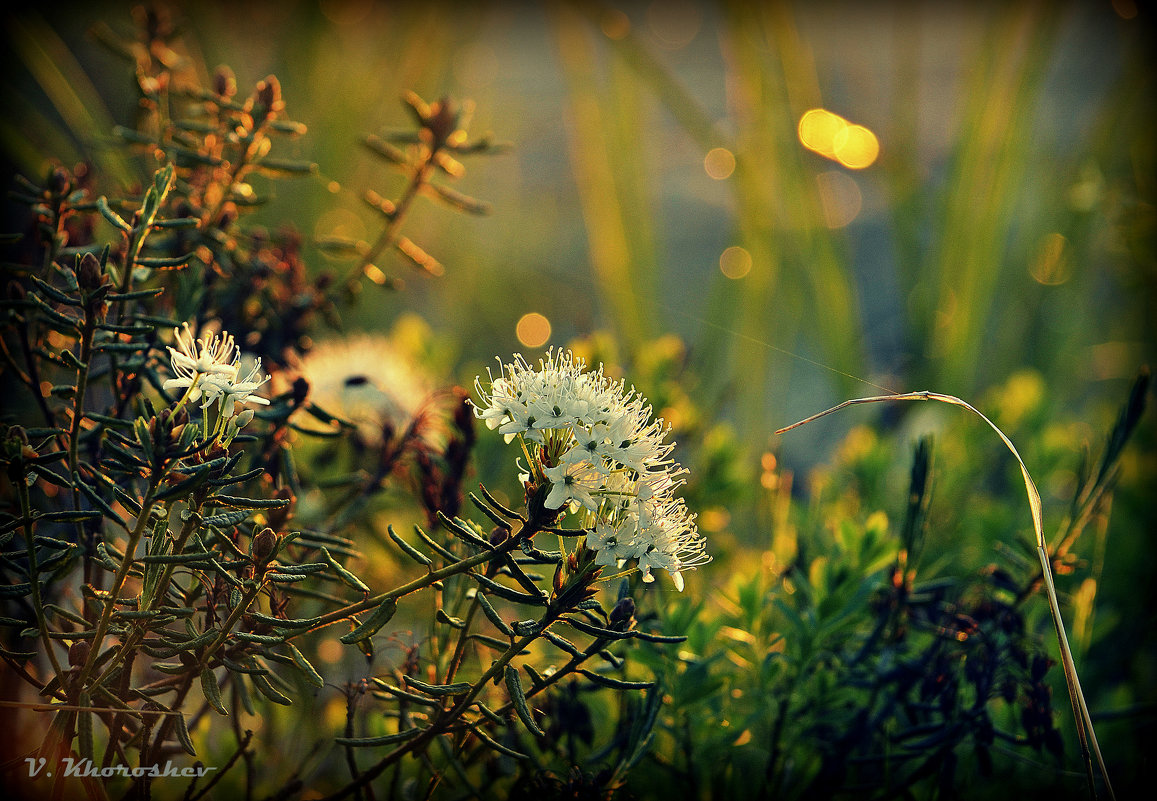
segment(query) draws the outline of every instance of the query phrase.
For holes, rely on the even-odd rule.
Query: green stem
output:
[[[395,241],[402,222],[422,186],[427,183],[434,168],[434,159],[437,151],[432,150],[413,170],[410,181],[403,194],[394,206],[394,210],[386,226],[374,244],[351,271],[343,283],[343,288],[347,291],[352,291],[357,282],[367,269],[383,250]]]
[[[69,434],[68,464],[72,483],[72,497],[74,510],[81,511],[81,500],[79,462],[79,440],[86,396],[89,373],[89,365],[92,354],[92,344],[96,323],[94,309],[86,303],[84,323],[81,332],[79,362],[73,411]],[[79,520],[76,524],[77,541],[86,545],[84,555],[84,578],[86,583],[91,581],[91,538],[85,537],[85,524]]]
[[[480,587],[472,600],[463,626],[459,634],[444,680],[443,684],[451,684],[464,659],[466,646],[472,623],[480,606],[478,598],[482,590]]]
[[[93,683],[100,686],[113,672],[128,659],[132,659],[132,653],[143,639],[147,622],[142,622],[141,626],[134,629],[124,641],[117,656],[111,660],[109,666]],[[181,553],[184,545],[201,520],[199,512],[200,502],[190,511],[182,530],[174,544],[173,553]],[[158,581],[157,588],[147,609],[156,609],[163,600],[167,591],[173,573],[177,566],[174,562],[164,565],[162,574]]]
[[[263,581],[253,581],[243,594],[240,602],[234,607],[229,616],[223,624],[218,635],[203,651],[196,667],[196,673],[199,677],[201,672],[208,664],[212,656],[227,640],[231,630],[258,595],[265,585]]]
[[[403,756],[423,748],[435,737],[448,731],[451,723],[461,716],[487,684],[505,669],[506,665],[528,645],[538,637],[540,632],[552,623],[549,612],[539,623],[538,630],[515,641],[472,686],[469,692],[462,696],[454,706],[441,712],[425,730],[389,753],[357,779],[331,795],[325,797],[320,801],[337,801],[364,787]]]
[[[179,714],[189,690],[209,663],[213,654],[227,641],[231,630],[263,588],[265,582],[255,581],[245,591],[240,603],[235,606],[230,615],[223,624],[218,635],[209,646],[204,649],[196,666],[183,675],[183,681],[177,689],[177,693],[171,703],[172,708]],[[159,753],[163,744],[171,735],[175,723],[174,716],[167,716],[156,732],[150,753]],[[145,764],[142,752],[142,765]],[[143,781],[148,782],[147,775]]]
[[[511,551],[524,539],[534,534],[534,528],[525,533],[531,524],[525,524],[520,531],[492,550],[487,550],[470,557],[430,572],[402,586],[341,608],[320,616],[315,624],[309,628],[296,633],[295,636],[314,631],[348,618],[353,615],[375,608],[390,599],[397,599],[449,577],[467,572],[472,568],[489,561],[501,554]]]
[[[115,606],[134,560],[136,548],[147,525],[155,500],[153,496],[157,485],[153,483],[148,490],[135,526],[130,534],[124,557],[116,573],[100,618],[90,652],[86,661],[75,681],[75,686],[79,688],[84,686],[93,669],[100,652],[104,637],[107,633]],[[160,481],[157,476],[153,481]]]
[[[39,585],[39,567],[34,538],[30,501],[27,484],[21,476],[13,482],[18,488],[22,517],[25,521],[23,525],[29,569],[29,575],[33,610],[36,617],[39,634],[56,676],[63,677],[62,668],[53,649],[52,639],[48,635],[48,627]]]

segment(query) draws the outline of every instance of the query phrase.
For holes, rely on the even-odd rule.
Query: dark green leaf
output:
[[[370,638],[392,618],[397,609],[396,599],[386,598],[370,615],[364,622],[357,626],[350,632],[340,638],[340,643],[351,644]]]

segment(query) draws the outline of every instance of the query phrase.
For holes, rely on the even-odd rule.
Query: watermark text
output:
[[[131,778],[200,778],[217,769],[216,767],[197,766],[175,767],[170,759],[162,767],[157,765],[132,767],[124,765],[98,766],[90,758],[75,759],[71,757],[64,757],[61,763],[64,777],[97,778],[112,778],[116,777]],[[32,778],[38,777],[45,768],[47,761],[44,757],[35,758],[29,757],[24,760],[28,766],[28,775]],[[44,776],[53,777],[53,771],[45,771]]]

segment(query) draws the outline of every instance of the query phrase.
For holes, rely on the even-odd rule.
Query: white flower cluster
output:
[[[681,572],[710,561],[694,518],[675,492],[684,482],[685,471],[669,457],[675,443],[664,442],[669,429],[662,419],[652,419],[652,407],[635,390],[604,376],[601,367],[591,373],[585,370],[585,362],[568,351],[552,351],[534,369],[519,355],[496,376],[488,370],[489,389],[485,389],[480,376],[474,383],[480,402],[475,404],[475,415],[510,441],[520,437],[535,478],[551,485],[544,506],[579,515],[588,547],[597,551],[596,563],[606,566],[636,560],[645,581],[653,581],[652,569],[666,569],[681,592],[684,586]]]
[[[232,336],[227,333],[195,339],[186,323],[182,329],[174,329],[177,348],[169,347],[172,369],[176,377],[165,381],[162,386],[164,390],[184,390],[179,405],[200,400],[202,410],[218,402],[218,412],[214,434],[224,431],[231,421],[234,429],[239,429],[253,418],[253,410],[237,410],[246,403],[269,405],[269,400],[253,393],[269,379],[261,375],[261,359],[257,360],[245,377],[241,378],[240,355]]]

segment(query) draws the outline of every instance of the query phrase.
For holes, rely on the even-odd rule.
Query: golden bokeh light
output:
[[[868,129],[860,125],[848,125],[837,134],[833,142],[835,157],[840,163],[851,169],[863,169],[874,163],[879,153],[879,143],[877,137]]]
[[[323,638],[319,640],[316,653],[319,660],[328,664],[335,664],[341,661],[344,655],[344,649],[336,639]]]
[[[544,315],[536,312],[530,312],[522,316],[516,325],[516,337],[523,346],[534,348],[541,347],[550,339],[552,329],[550,322]]]
[[[631,25],[630,21],[625,13],[617,9],[608,9],[601,16],[599,22],[600,28],[605,36],[616,41],[623,39],[630,33]]]
[[[691,42],[697,35],[702,25],[702,13],[698,5],[690,0],[653,0],[646,10],[646,18],[649,29],[661,47],[672,49],[682,48]]]
[[[743,278],[749,273],[753,265],[752,257],[747,250],[739,246],[733,246],[724,250],[719,259],[720,270],[728,279],[737,280]]]
[[[852,177],[840,171],[830,170],[816,176],[820,200],[826,226],[831,229],[843,228],[856,219],[862,207],[862,194],[858,184]]]
[[[801,142],[808,149],[830,158],[834,158],[834,142],[836,134],[848,124],[842,117],[823,109],[811,109],[802,116],[798,125],[798,135]]]
[[[717,147],[710,150],[706,155],[704,161],[704,168],[709,177],[716,180],[725,180],[733,174],[736,166],[736,160],[734,154],[726,148]]]
[[[802,116],[798,125],[798,134],[801,144],[816,153],[839,163],[851,169],[863,169],[873,164],[879,155],[880,147],[878,139],[874,133],[864,126],[853,124],[842,117],[825,109],[811,109]]]
[[[365,224],[361,217],[349,209],[339,207],[328,210],[319,216],[315,225],[313,233],[316,240],[323,240],[329,238],[336,238],[355,241],[363,239],[367,236]]]

